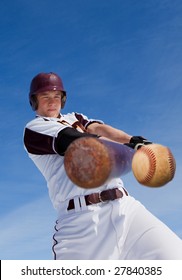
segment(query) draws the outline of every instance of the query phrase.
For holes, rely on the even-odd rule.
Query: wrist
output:
[[[149,141],[145,138],[141,136],[132,136],[129,143],[133,146],[135,150],[137,150],[143,146],[146,145],[151,144],[153,143]]]

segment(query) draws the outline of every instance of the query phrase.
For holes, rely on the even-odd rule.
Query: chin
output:
[[[58,117],[60,113],[58,112],[51,112],[53,113],[49,112],[48,111],[47,116],[51,118],[52,117],[53,118],[57,118]]]

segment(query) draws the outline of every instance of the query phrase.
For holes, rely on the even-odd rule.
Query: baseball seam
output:
[[[168,160],[169,164],[170,174],[171,175],[170,180],[172,180],[174,176],[175,172],[175,161],[173,156],[170,150],[170,149],[167,148],[168,152]]]
[[[145,148],[140,150],[142,153],[146,154],[147,157],[149,161],[149,167],[148,171],[146,175],[143,179],[142,181],[141,179],[141,184],[146,184],[150,182],[153,177],[154,173],[155,175],[156,167],[156,161],[157,163],[155,153],[149,148],[145,146]]]

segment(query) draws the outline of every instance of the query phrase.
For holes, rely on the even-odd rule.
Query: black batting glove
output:
[[[129,147],[134,149],[137,150],[143,146],[146,145],[151,144],[153,143],[149,141],[141,136],[134,136],[131,138],[129,143],[125,143],[125,145],[129,146]]]

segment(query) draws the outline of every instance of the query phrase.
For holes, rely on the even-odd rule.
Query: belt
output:
[[[102,191],[99,193],[94,193],[84,196],[85,200],[87,206],[93,204],[98,204],[96,203],[111,201],[117,199],[122,198],[124,194],[128,196],[128,195],[127,191],[123,188],[123,192],[117,188],[113,188],[115,189],[110,189]],[[67,210],[70,210],[75,209],[74,200],[75,199],[71,199],[68,204]]]

